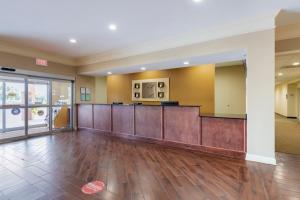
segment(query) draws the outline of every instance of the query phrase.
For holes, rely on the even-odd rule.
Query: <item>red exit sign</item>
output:
[[[48,61],[44,59],[36,58],[36,65],[43,66],[48,66]]]

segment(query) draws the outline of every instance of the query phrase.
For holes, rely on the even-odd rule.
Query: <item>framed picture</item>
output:
[[[140,98],[140,93],[139,92],[135,92],[135,96],[134,94],[135,98]]]
[[[168,101],[169,99],[169,78],[158,78],[154,79],[148,79],[136,80],[132,80],[131,89],[132,89],[131,93],[131,97],[132,101],[136,101],[141,102],[145,101],[152,102]]]
[[[85,98],[85,94],[80,94],[80,101],[86,101]]]
[[[164,82],[158,82],[158,88],[162,88],[166,85],[165,84]]]
[[[91,94],[86,94],[85,97],[85,101],[91,101]]]
[[[82,88],[81,86],[80,90],[80,94],[85,94],[86,92],[86,88]]]
[[[135,89],[139,89],[140,87],[140,83],[135,83],[134,86]]]
[[[158,92],[158,97],[160,98],[164,98],[164,92]]]
[[[91,90],[89,88],[85,88],[81,87],[80,90],[80,101],[91,101]]]

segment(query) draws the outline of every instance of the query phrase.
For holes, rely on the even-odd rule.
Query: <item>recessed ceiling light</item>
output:
[[[186,61],[182,63],[185,65],[189,65],[190,64],[189,61]]]
[[[193,0],[195,3],[199,3],[203,1],[204,0]]]
[[[77,40],[73,38],[71,38],[70,37],[69,42],[73,44],[77,43]]]
[[[108,26],[111,31],[116,31],[118,29],[116,24],[111,24]]]
[[[280,72],[279,74],[278,72],[278,76],[283,76],[283,73]]]
[[[144,67],[139,68],[143,71],[145,71],[147,69]]]
[[[300,63],[299,62],[295,62],[294,61],[293,66],[296,66],[300,65]]]
[[[108,75],[111,75],[113,73],[111,72],[107,72]]]

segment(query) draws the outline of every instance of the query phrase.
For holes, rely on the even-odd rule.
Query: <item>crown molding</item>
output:
[[[101,53],[88,56],[82,57],[76,59],[77,64],[81,66],[93,64],[115,60],[132,56],[154,52],[188,45],[218,39],[239,35],[255,32],[262,31],[275,28],[275,17],[279,14],[279,10],[268,15],[262,16],[249,20],[244,20],[237,23],[228,24],[221,27],[215,28],[207,29],[203,32],[203,28],[184,35],[175,35],[171,37],[158,41],[150,41],[137,45],[133,45],[129,47],[108,51]]]
[[[59,54],[51,53],[39,50],[32,48],[14,44],[9,43],[5,41],[0,41],[0,52],[10,53],[13,54],[27,57],[38,58],[46,59],[49,61],[58,63],[72,66],[76,66],[77,64],[75,59],[60,55]]]

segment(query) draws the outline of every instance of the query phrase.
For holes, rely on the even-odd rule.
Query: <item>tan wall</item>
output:
[[[288,85],[288,99],[287,116],[290,117],[298,117],[298,98],[297,94],[298,92],[297,83],[293,83]]]
[[[105,77],[96,77],[95,80],[95,100],[94,98],[95,103],[107,103],[107,83],[106,85],[107,78]]]
[[[108,103],[111,103],[115,101],[120,101],[126,103],[132,103],[131,98],[131,81],[134,80],[146,79],[161,78],[170,78],[170,100],[179,101],[183,105],[202,105],[201,109],[203,113],[204,112],[214,112],[214,77],[215,69],[214,65],[205,65],[197,67],[180,68],[167,70],[155,71],[150,71],[139,73],[130,74],[122,75],[112,75],[107,78],[107,93]],[[152,102],[152,104],[157,104],[160,102]]]
[[[130,66],[139,66],[145,64],[156,63],[179,59],[186,60],[186,58],[211,55],[212,54],[228,52],[240,50],[245,50],[247,58],[247,90],[246,88],[247,99],[247,159],[262,162],[275,164],[275,118],[274,113],[275,109],[275,93],[274,89],[275,83],[275,32],[272,27],[269,30],[254,32],[236,36],[199,43],[160,51],[141,55],[131,56],[114,60],[79,67],[78,73],[94,73],[100,70],[112,70],[121,66],[127,67]]]
[[[95,99],[95,77],[87,76],[77,75],[75,81],[75,96],[76,94],[75,102],[78,103],[94,103]],[[80,89],[81,87],[88,88],[91,90],[91,101],[80,101]]]
[[[76,67],[57,63],[52,62],[48,62],[48,66],[44,67],[45,66],[39,66],[35,65],[35,58],[26,57],[8,53],[0,52],[0,66],[11,67],[22,70],[26,70],[53,74],[70,76],[74,77],[76,74]]]
[[[244,66],[230,66],[228,67],[217,67],[215,71],[215,113],[238,114],[246,114],[246,74]]]

